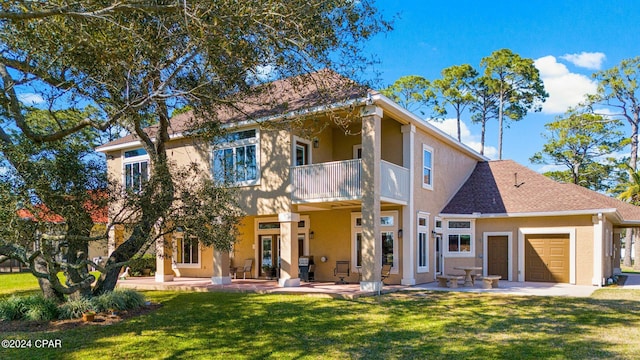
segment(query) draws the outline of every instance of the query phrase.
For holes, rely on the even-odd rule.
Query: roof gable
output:
[[[443,214],[473,214],[514,215],[518,214],[576,212],[614,210],[622,217],[624,222],[640,222],[640,207],[635,206],[576,185],[567,183],[560,183],[515,162],[510,160],[498,160],[500,161],[479,162],[469,178],[442,211]]]
[[[213,113],[206,119],[201,119],[192,110],[172,117],[169,127],[169,135],[176,135],[188,130],[195,129],[204,121],[210,121],[213,117],[222,124],[235,123],[248,120],[260,120],[266,118],[348,101],[364,97],[370,90],[350,79],[342,76],[331,70],[326,69],[312,73],[275,81],[255,87],[250,92],[237,94],[223,102],[214,106]],[[139,139],[134,133],[115,140],[98,147],[96,151],[103,151],[113,146],[134,142]],[[157,131],[157,126],[153,125],[145,129],[148,135],[153,138]]]

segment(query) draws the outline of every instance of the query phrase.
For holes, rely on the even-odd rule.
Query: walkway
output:
[[[630,273],[625,273],[623,274],[627,276],[627,278],[624,285],[623,284],[623,289],[629,289],[640,290],[640,274]]]
[[[482,288],[482,284],[478,281],[474,287],[469,287],[447,288],[439,287],[437,282],[418,285],[411,287],[410,290],[452,291],[478,293],[501,294],[536,296],[556,296],[579,297],[589,297],[598,288],[594,286],[588,286],[565,284],[528,282],[513,282],[501,280],[498,288],[486,289]]]

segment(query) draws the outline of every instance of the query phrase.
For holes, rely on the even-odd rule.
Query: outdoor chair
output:
[[[344,280],[344,278],[349,276],[350,274],[350,262],[348,261],[336,261],[336,265],[334,269],[334,276],[338,277],[340,280],[335,283],[338,284],[344,284],[348,283]]]
[[[247,273],[249,274],[249,278],[251,278],[252,273],[252,269],[253,259],[246,259],[243,266],[238,268],[236,271],[236,275],[237,277],[238,273],[242,273],[243,277],[243,279],[246,279],[246,275]]]
[[[381,280],[382,282],[390,276],[391,266],[392,268],[391,264],[384,264],[386,265],[382,265],[381,274]]]

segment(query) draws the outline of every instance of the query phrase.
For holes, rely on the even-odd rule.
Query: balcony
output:
[[[340,161],[293,167],[291,170],[292,200],[294,204],[362,200],[361,181],[362,166],[360,158],[354,160]],[[381,200],[401,204],[407,204],[409,199],[409,169],[382,160],[381,165]]]

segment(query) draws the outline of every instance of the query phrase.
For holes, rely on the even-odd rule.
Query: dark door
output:
[[[508,236],[489,236],[487,239],[488,242],[487,247],[488,254],[487,265],[487,275],[500,275],[502,279],[506,280],[509,279],[508,267],[509,263],[508,242]]]

